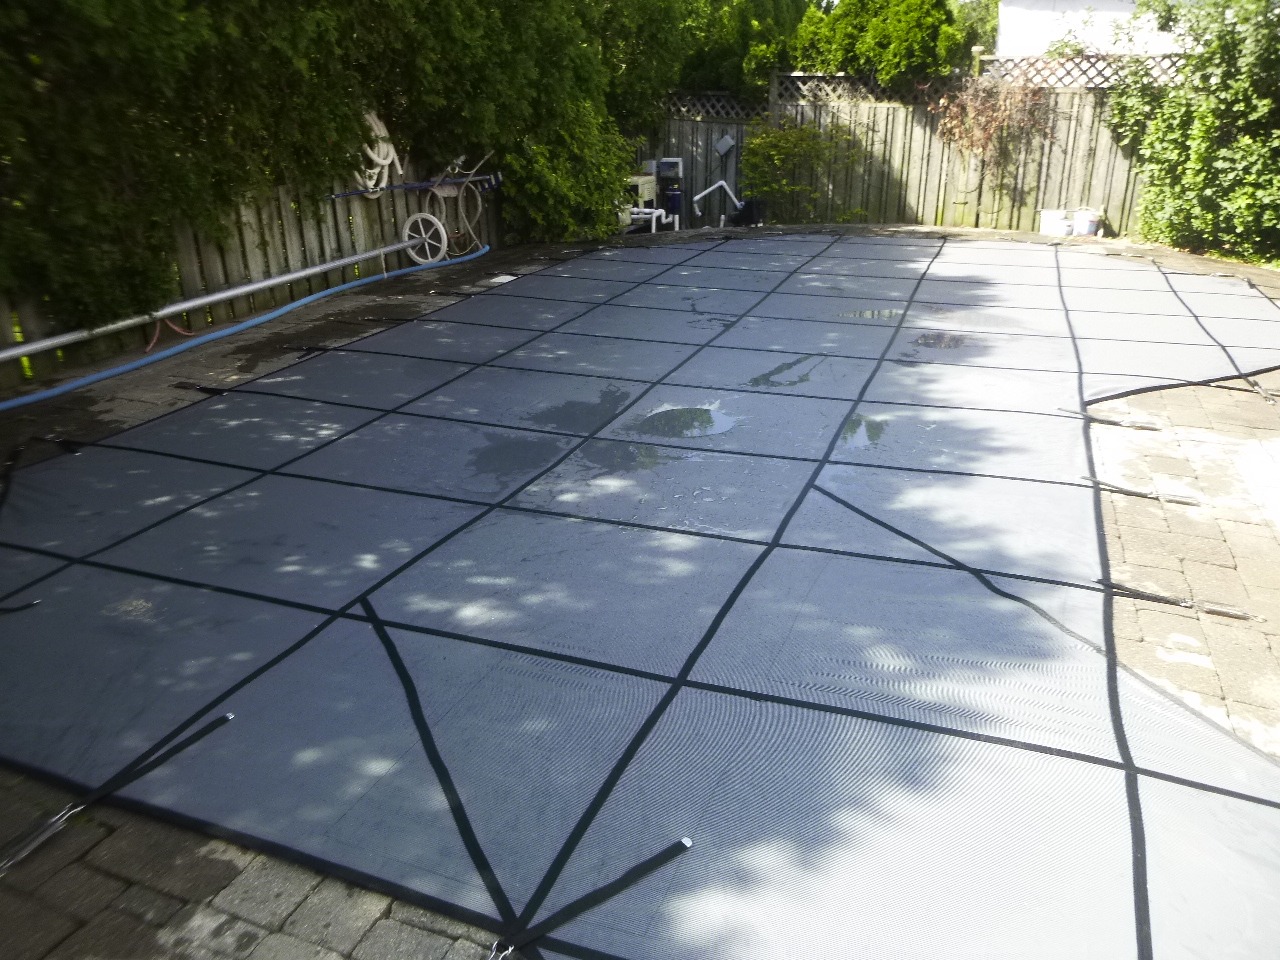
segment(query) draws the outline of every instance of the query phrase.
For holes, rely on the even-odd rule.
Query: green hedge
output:
[[[1176,83],[1163,87],[1152,82],[1141,61],[1134,62],[1127,79],[1111,96],[1112,124],[1120,140],[1136,147],[1145,179],[1139,217],[1140,234],[1147,240],[1201,252],[1210,250],[1253,261],[1280,261],[1280,7],[1275,0],[1196,0],[1184,3],[1149,3],[1179,37],[1187,54]]]
[[[423,170],[441,167],[452,156],[498,151],[495,160],[509,175],[503,203],[511,228],[530,240],[602,235],[617,227],[612,210],[632,154],[609,110],[610,102],[634,124],[648,118],[680,68],[679,57],[627,74],[627,59],[643,51],[665,0],[220,0],[11,0],[0,6],[0,295],[48,297],[45,310],[64,325],[93,324],[153,307],[172,295],[173,229],[183,223],[216,237],[227,212],[283,184],[317,200],[350,175],[367,134],[362,116],[374,109]]]

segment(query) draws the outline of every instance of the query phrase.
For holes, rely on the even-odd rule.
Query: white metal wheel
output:
[[[425,211],[440,221],[448,233],[451,219],[448,199],[451,195],[446,192],[451,185],[437,186],[431,188],[424,193],[422,198]]]
[[[447,232],[440,220],[428,213],[418,213],[408,218],[404,223],[403,236],[404,241],[419,241],[405,250],[411,259],[420,264],[436,262],[444,258],[447,252],[448,242]]]

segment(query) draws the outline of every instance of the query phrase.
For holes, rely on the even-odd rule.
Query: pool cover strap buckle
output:
[[[1162,494],[1155,491],[1147,491],[1135,489],[1085,476],[1082,479],[1096,486],[1100,489],[1109,492],[1133,497],[1153,500],[1161,502],[1197,507],[1204,506],[1203,502],[1196,498],[1188,496],[1169,494]]]
[[[1208,385],[1218,389],[1237,392],[1254,393],[1261,397],[1268,404],[1275,405],[1280,395],[1268,389],[1256,380],[1250,377],[1244,377],[1243,380],[1247,387],[1238,387],[1225,383],[1214,383]]]
[[[209,722],[192,734],[157,754],[154,746],[135,759],[95,789],[69,804],[53,817],[39,821],[0,850],[0,876],[2,876],[60,831],[71,818],[91,805],[146,775],[234,718],[234,714],[228,713]]]
[[[1194,598],[1180,598],[1147,591],[1099,578],[1098,583],[1118,594],[1137,599],[1160,603],[1233,619],[1256,622],[1265,622],[1265,618],[1251,614],[1238,608],[1216,602],[1199,600]]]
[[[606,901],[667,864],[692,847],[692,839],[683,838],[629,869],[616,879],[571,902],[545,918],[540,922],[509,938],[494,941],[488,960],[506,960],[515,951],[544,936],[585,912]]]
[[[1089,411],[1082,412],[1062,407],[1058,408],[1063,412],[1082,417],[1090,423],[1123,427],[1133,429],[1149,431],[1160,431],[1164,428],[1158,422],[1135,417],[1121,417],[1117,418],[1105,416]]]

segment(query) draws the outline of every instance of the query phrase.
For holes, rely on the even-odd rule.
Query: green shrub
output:
[[[368,136],[363,116],[374,109],[421,172],[440,170],[451,157],[496,151],[494,164],[506,168],[511,228],[532,237],[598,236],[613,215],[624,169],[624,147],[608,105],[633,124],[647,118],[679,70],[678,57],[664,53],[649,63],[659,18],[676,8],[656,0],[221,0],[10,0],[0,5],[0,297],[48,296],[43,310],[62,325],[92,325],[155,307],[175,296],[172,257],[175,227],[185,224],[217,238],[228,214],[284,185],[317,202],[350,176]]]
[[[823,173],[835,158],[836,146],[814,126],[797,124],[785,119],[780,123],[755,127],[748,135],[743,147],[740,171],[740,182],[745,196],[765,202],[768,218],[774,222],[795,223],[816,222],[819,218],[819,204],[823,195],[818,187]]]
[[[1196,251],[1214,251],[1251,260],[1280,260],[1280,81],[1280,12],[1274,0],[1197,0],[1185,3],[1161,4],[1157,11],[1180,38],[1188,55],[1175,83],[1160,89],[1135,65],[1112,97],[1113,126],[1121,140],[1136,145],[1146,182],[1138,221],[1143,239]]]
[[[631,145],[621,136],[607,116],[602,116],[588,103],[580,103],[568,110],[559,127],[538,137],[530,136],[509,150],[505,160],[509,184],[518,184],[518,189],[506,189],[503,200],[504,220],[514,239],[553,241],[586,237],[602,239],[618,232],[617,201],[622,200],[626,178],[631,169],[634,153]]]

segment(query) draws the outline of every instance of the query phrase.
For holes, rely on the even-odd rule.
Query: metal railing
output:
[[[386,273],[385,255],[422,244],[420,239],[412,239],[298,270],[167,305],[152,312],[137,315],[94,328],[74,331],[0,350],[0,363],[16,360],[104,336],[117,333],[207,307],[228,300],[266,290],[375,258],[382,259],[382,273]]]

